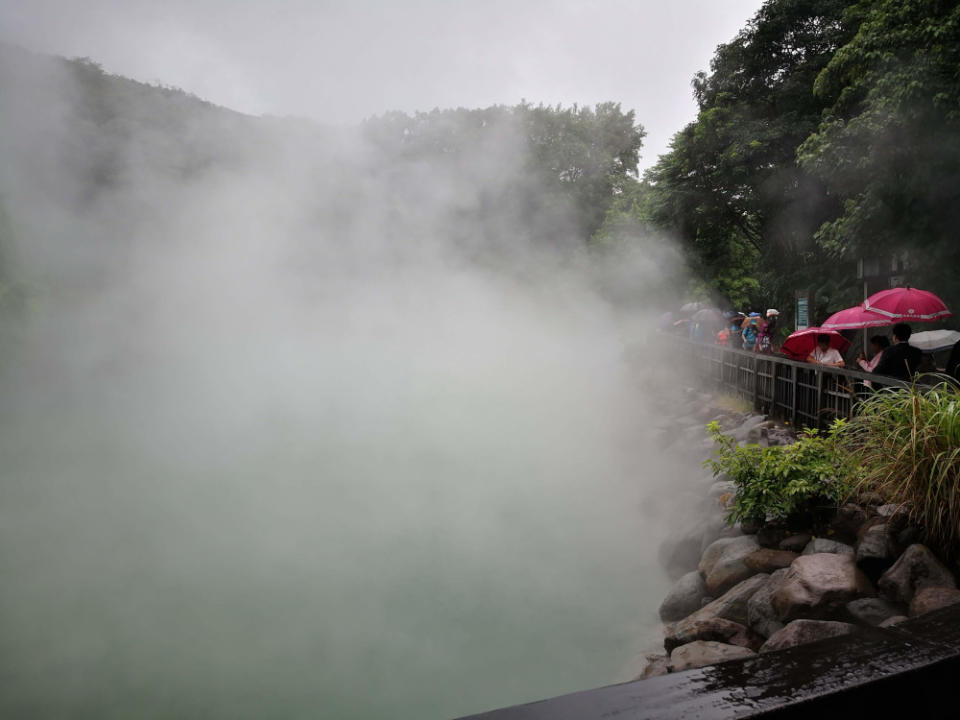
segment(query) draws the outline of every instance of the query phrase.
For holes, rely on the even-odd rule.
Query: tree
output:
[[[817,177],[842,203],[842,210],[820,227],[815,237],[824,248],[838,258],[906,252],[910,279],[949,297],[954,304],[960,304],[960,245],[957,241],[960,213],[960,4],[943,0],[865,0],[851,9],[849,21],[858,23],[857,34],[838,51],[816,79],[815,94],[830,104],[816,132],[801,145],[797,154],[803,168]]]
[[[652,222],[677,234],[687,247],[692,267],[713,289],[738,306],[787,303],[794,285],[817,282],[833,268],[823,267],[820,250],[812,241],[813,231],[836,211],[834,200],[826,194],[822,181],[796,164],[796,147],[816,128],[828,101],[811,93],[814,80],[852,33],[843,19],[848,0],[770,0],[729,44],[721,45],[711,63],[711,74],[700,73],[693,79],[694,94],[700,109],[696,120],[674,136],[669,152],[646,174],[651,187],[646,213]]]

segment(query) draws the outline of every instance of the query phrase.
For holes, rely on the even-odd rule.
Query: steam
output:
[[[0,427],[0,626],[4,716],[446,717],[612,682],[649,624],[667,583],[654,558],[688,470],[657,450],[643,378],[663,367],[632,368],[624,351],[627,341],[644,337],[646,316],[610,304],[610,283],[652,284],[670,251],[646,249],[616,263],[616,277],[572,249],[553,213],[520,225],[502,188],[529,183],[519,130],[505,123],[453,162],[391,159],[364,133],[264,121],[188,104],[183,125],[151,114],[147,97],[129,100],[149,117],[140,125],[90,128],[79,125],[75,104],[89,92],[63,65],[38,63],[5,71],[4,127],[0,130],[0,194],[14,226],[13,263],[36,289],[34,307],[5,350]]]

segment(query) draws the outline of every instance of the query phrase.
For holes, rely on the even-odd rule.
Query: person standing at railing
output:
[[[860,352],[857,361],[860,368],[866,372],[873,372],[880,360],[882,356],[883,351],[890,346],[890,341],[885,335],[873,335],[869,341],[873,355],[871,359],[867,360],[863,352]],[[871,388],[873,383],[869,380],[865,380],[863,383],[867,388]]]
[[[755,351],[762,354],[773,354],[773,337],[776,329],[779,312],[775,309],[768,309],[766,312],[766,320],[761,327],[757,337]]]
[[[843,367],[845,363],[838,350],[831,347],[831,336],[826,334],[821,334],[817,336],[817,344],[813,351],[807,358],[808,362],[821,365],[833,367]]]
[[[890,341],[885,335],[875,335],[870,338],[869,342],[873,355],[869,361],[861,350],[857,362],[861,369],[866,372],[874,372],[874,371],[882,356],[883,351],[890,346]]]
[[[746,351],[753,351],[757,342],[759,331],[759,325],[760,317],[758,312],[751,312],[747,318],[742,322],[742,348]]]
[[[889,376],[909,382],[920,365],[922,358],[922,351],[918,348],[909,345],[909,339],[912,333],[911,327],[905,323],[897,323],[893,328],[894,344],[883,351],[881,358],[875,367],[874,373]]]

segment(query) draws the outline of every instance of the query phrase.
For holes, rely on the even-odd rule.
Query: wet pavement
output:
[[[934,612],[887,629],[862,627],[852,634],[737,661],[572,694],[470,716],[470,720],[509,720],[674,719],[714,720],[749,717],[779,718],[888,717],[909,713],[914,719],[960,718],[960,604]]]

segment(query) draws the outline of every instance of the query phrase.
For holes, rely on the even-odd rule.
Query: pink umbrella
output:
[[[809,327],[795,332],[788,336],[781,347],[781,351],[794,359],[806,360],[816,347],[818,335],[830,335],[830,347],[837,349],[842,355],[849,347],[851,342],[834,330],[816,327]]]
[[[894,320],[866,309],[861,305],[837,312],[831,316],[820,326],[826,329],[838,330],[885,326],[893,324]]]
[[[948,310],[943,301],[931,292],[915,289],[908,286],[881,291],[872,295],[864,301],[864,309],[882,315],[895,321],[901,321],[905,320],[923,322],[931,322],[950,317],[952,313]]]

